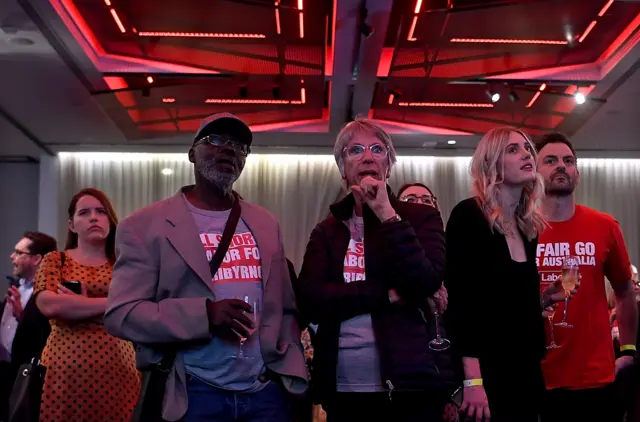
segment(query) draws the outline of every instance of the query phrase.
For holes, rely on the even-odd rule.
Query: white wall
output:
[[[5,286],[6,275],[12,275],[12,266],[9,256],[14,249],[15,245],[25,231],[38,231],[39,172],[39,165],[35,163],[14,163],[0,162],[0,197],[4,201],[0,206],[0,286]],[[0,288],[0,293],[4,293],[4,288]]]

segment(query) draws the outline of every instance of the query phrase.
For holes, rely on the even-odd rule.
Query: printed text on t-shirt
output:
[[[250,232],[247,232],[234,235],[223,260],[213,280],[215,282],[233,282],[240,281],[244,282],[249,281],[259,282],[262,280],[261,269],[260,254],[254,238]],[[208,262],[211,260],[220,242],[222,235],[214,233],[205,233],[200,235],[201,241],[205,250]]]
[[[346,283],[361,280],[365,280],[366,276],[365,271],[364,246],[364,242],[351,239],[345,256],[344,265],[344,279]]]

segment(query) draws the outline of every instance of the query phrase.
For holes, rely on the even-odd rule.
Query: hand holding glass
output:
[[[436,351],[443,351],[449,349],[450,345],[451,345],[450,340],[441,336],[439,324],[439,318],[440,314],[437,306],[435,302],[432,298],[428,298],[428,302],[431,309],[433,309],[434,321],[435,319],[436,338],[429,342],[429,348]]]
[[[565,304],[563,316],[563,320],[554,325],[567,328],[573,328],[573,326],[567,322],[567,312],[569,301],[571,291],[576,287],[579,276],[579,258],[573,256],[569,256],[564,258],[562,270],[562,286],[565,291]]]
[[[252,311],[248,316],[253,321],[251,326],[242,325],[247,329],[248,335],[243,337],[240,333],[236,332],[240,340],[238,352],[233,357],[244,359],[249,359],[253,357],[247,356],[244,351],[244,346],[249,337],[257,330],[258,316],[258,305],[256,300],[251,301],[247,295],[242,298],[237,298],[242,300],[246,303],[251,305]]]
[[[555,307],[556,306],[552,305],[551,309],[546,311],[548,320],[550,325],[551,333],[551,342],[547,347],[547,349],[553,349],[563,347],[555,343],[555,334],[554,329],[553,318],[555,314]]]

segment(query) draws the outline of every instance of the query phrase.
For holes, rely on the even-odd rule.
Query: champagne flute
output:
[[[567,328],[573,328],[573,326],[567,322],[567,312],[569,301],[570,293],[576,286],[579,275],[579,258],[574,256],[568,256],[564,258],[562,270],[562,286],[565,291],[565,298],[563,316],[563,320],[560,322],[554,325]]]
[[[245,296],[241,299],[246,303],[251,305],[252,309],[252,313],[247,314],[253,322],[253,326],[249,327],[245,326],[248,332],[248,336],[243,336],[239,333],[236,332],[239,338],[239,346],[238,353],[234,357],[242,359],[251,359],[254,357],[246,355],[244,350],[244,346],[249,337],[257,330],[258,312],[257,300],[250,301],[249,296]]]
[[[553,349],[563,347],[555,343],[555,336],[553,318],[555,314],[555,306],[554,306],[552,311],[548,311],[548,320],[550,325],[551,331],[551,342],[547,347],[547,349]]]
[[[435,310],[433,312],[435,322],[436,338],[431,340],[429,343],[429,348],[435,351],[443,351],[449,349],[451,343],[449,339],[442,337],[440,332],[439,321],[440,314],[437,307],[435,302],[432,298],[428,298],[428,302],[430,307]]]

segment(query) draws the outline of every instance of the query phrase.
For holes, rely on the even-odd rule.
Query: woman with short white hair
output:
[[[335,158],[345,186],[350,193],[342,200],[330,207],[331,215],[315,227],[308,244],[299,280],[300,294],[298,301],[302,313],[313,323],[318,324],[312,376],[318,400],[327,412],[328,422],[362,420],[441,421],[443,407],[455,386],[451,359],[447,352],[430,351],[428,344],[434,337],[427,327],[431,312],[425,312],[427,299],[440,289],[444,266],[444,238],[442,222],[438,212],[432,208],[399,201],[386,184],[397,157],[391,138],[376,122],[366,119],[357,119],[345,126],[338,135],[334,149]]]

